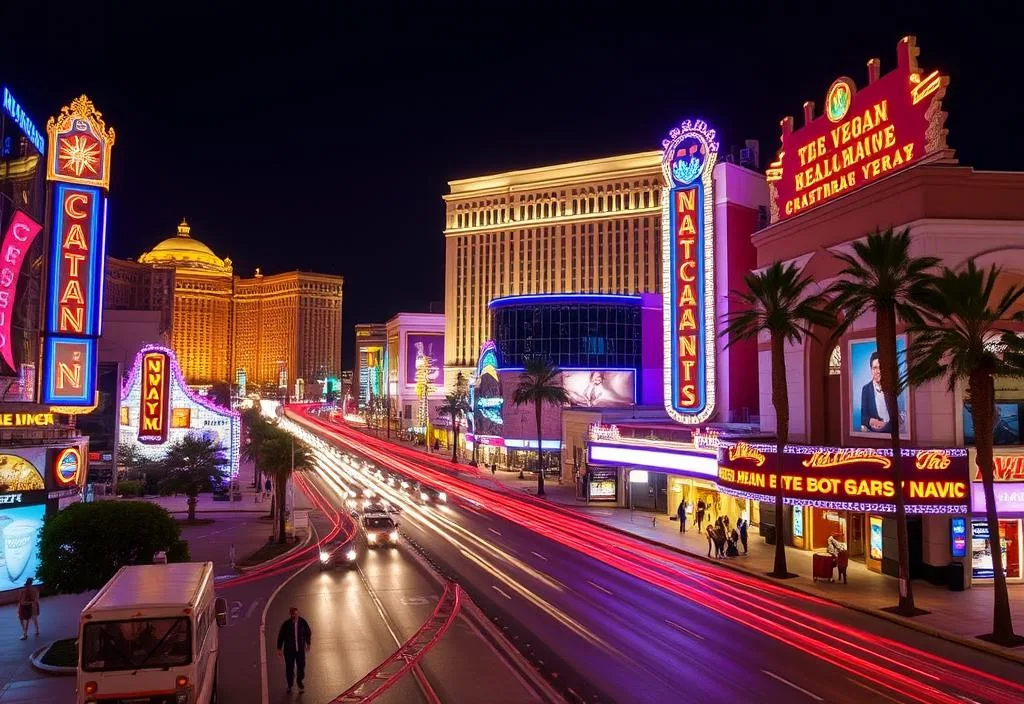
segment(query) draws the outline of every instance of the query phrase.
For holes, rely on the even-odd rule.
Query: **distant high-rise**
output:
[[[341,314],[343,277],[299,271],[263,276],[258,269],[253,279],[234,276],[231,259],[217,257],[205,244],[191,237],[191,227],[183,220],[175,234],[139,257],[138,263],[110,260],[107,269],[107,308],[153,307],[166,287],[173,290],[170,312],[170,341],[188,383],[234,382],[237,369],[245,369],[248,385],[293,384],[299,377],[309,383],[341,374]]]

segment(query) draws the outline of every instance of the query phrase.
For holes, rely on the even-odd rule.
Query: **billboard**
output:
[[[17,291],[22,265],[42,226],[20,210],[16,210],[9,223],[0,247],[0,355],[11,374],[17,369],[14,357],[14,344],[12,338],[11,329],[17,298]]]
[[[60,115],[47,121],[47,130],[51,145],[47,160],[47,179],[53,183],[51,194],[52,209],[46,270],[46,305],[44,313],[44,339],[40,380],[41,402],[66,407],[90,407],[94,405],[97,368],[97,339],[101,333],[101,322],[106,230],[106,191],[109,184],[110,154],[115,138],[113,129],[108,130],[100,114],[84,94],[60,110]]]
[[[405,383],[409,386],[417,383],[417,369],[421,364],[429,363],[429,371],[426,381],[436,387],[440,387],[443,382],[444,333],[408,333],[406,337],[405,354]]]
[[[785,503],[816,506],[821,508],[884,513],[895,511],[892,450],[868,448],[839,448],[787,445],[783,451],[782,478]],[[963,448],[937,449],[917,449],[903,448],[900,455],[907,513],[967,513],[969,500],[967,451]],[[722,441],[719,447],[717,484],[725,493],[768,501],[772,501],[777,487],[775,444]]]
[[[31,449],[7,449],[0,452],[0,494],[7,494],[45,490],[46,448],[33,448]],[[20,499],[10,503],[21,503]]]
[[[719,147],[715,132],[702,120],[685,120],[663,140],[662,170],[668,186],[664,196],[663,233],[664,349],[665,406],[669,416],[680,423],[695,424],[708,420],[715,410],[715,346],[713,186],[712,174]]]
[[[22,587],[26,578],[30,577],[34,578],[39,565],[38,544],[46,508],[46,504],[0,508],[0,561],[3,565],[0,569],[0,592]]]
[[[876,339],[852,341],[848,342],[850,418],[850,435],[856,437],[880,438],[889,436],[891,425],[881,388],[881,373]],[[908,410],[909,402],[909,391],[905,388],[896,398],[900,416],[896,420],[899,424],[901,438],[910,439]],[[896,340],[898,373],[901,379],[907,377],[907,336],[899,335]]]
[[[792,116],[782,120],[781,146],[777,159],[767,168],[772,223],[786,219],[883,178],[931,156],[943,156],[947,151],[945,122],[947,115],[941,108],[949,78],[937,71],[925,72],[918,68],[916,39],[908,35],[897,44],[897,68],[881,77],[878,59],[869,61],[869,83],[859,91],[853,79],[841,77],[834,81],[826,93],[824,114],[814,118],[814,103],[805,103],[803,127],[794,131]]]
[[[570,370],[562,372],[562,385],[570,399],[570,405],[581,407],[629,407],[635,403],[635,370]]]
[[[487,341],[482,347],[476,370],[474,385],[470,388],[473,417],[473,435],[479,437],[503,437],[503,412],[504,400],[497,370],[497,358],[496,347],[493,341]]]

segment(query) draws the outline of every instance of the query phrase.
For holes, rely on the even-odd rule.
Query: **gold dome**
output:
[[[210,248],[190,235],[190,227],[184,218],[177,228],[177,235],[159,243],[151,250],[141,255],[138,262],[164,268],[176,268],[197,269],[215,273],[231,274],[232,270],[231,260],[218,258]]]

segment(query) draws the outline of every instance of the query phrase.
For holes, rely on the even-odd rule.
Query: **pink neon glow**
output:
[[[222,407],[193,392],[185,381],[173,350],[159,345],[145,345],[137,354],[130,372],[121,389],[121,400],[125,401],[139,373],[144,355],[148,352],[161,352],[168,355],[175,379],[187,398],[195,403],[221,415],[228,416],[234,418],[240,418],[240,413],[232,409]]]
[[[377,440],[341,426],[331,425],[309,416],[306,408],[301,416],[288,409],[289,416],[378,463],[443,489],[457,502],[466,501],[622,571],[696,603],[857,676],[874,680],[878,685],[921,702],[961,702],[950,690],[955,689],[992,702],[1015,702],[1024,697],[1024,684],[1013,682],[905,644],[840,623],[804,607],[841,609],[834,603],[722,567],[653,546],[602,526],[569,510],[504,488],[488,489],[456,476],[463,467],[427,458],[416,451]],[[797,607],[778,601],[782,597]]]
[[[0,353],[10,369],[15,370],[12,347],[10,341],[12,314],[20,271],[24,260],[42,226],[20,210],[16,210],[11,220],[0,248]]]

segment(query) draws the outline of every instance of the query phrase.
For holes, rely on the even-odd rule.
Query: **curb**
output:
[[[782,586],[799,593],[832,602],[838,606],[888,621],[895,624],[915,630],[924,634],[977,650],[1012,662],[1024,664],[1024,652],[1018,653],[987,642],[958,635],[893,614],[854,603],[813,592],[793,583],[782,580],[771,580],[761,573],[743,568],[734,564],[714,560],[630,531],[622,528],[599,521],[580,513],[580,517],[586,522],[633,538],[654,546],[749,576],[753,576],[765,582]],[[539,499],[551,505],[566,509],[575,509],[579,507],[543,499]]]
[[[283,560],[293,553],[308,546],[313,532],[307,529],[305,539],[301,542],[297,542],[294,546],[285,552],[272,558],[253,565],[242,567],[240,566],[236,568],[240,574],[245,574],[256,569],[261,569],[279,560]]]
[[[44,654],[58,641],[53,641],[39,648],[30,655],[29,660],[32,666],[38,670],[50,674],[54,674],[62,676],[74,676],[77,672],[77,667],[67,667],[47,665],[41,660]]]

